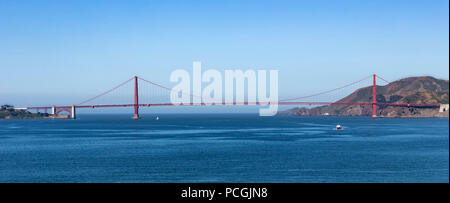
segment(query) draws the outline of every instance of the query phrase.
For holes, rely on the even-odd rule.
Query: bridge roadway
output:
[[[342,105],[346,106],[353,105],[365,105],[372,106],[370,105],[384,106],[407,107],[432,108],[439,108],[441,104],[413,104],[391,103],[383,103],[361,102],[223,102],[221,103],[186,103],[182,104],[164,103],[142,104],[137,104],[137,106],[141,107],[162,106],[217,106],[224,105],[222,106],[231,105],[266,105],[270,104],[287,105]],[[132,107],[136,106],[136,104],[107,104],[103,105],[85,105],[63,106],[44,106],[26,107],[21,109],[45,109],[58,108],[58,109],[75,107],[76,108],[103,108],[126,107]]]

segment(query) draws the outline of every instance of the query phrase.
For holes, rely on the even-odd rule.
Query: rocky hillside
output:
[[[377,102],[382,103],[403,103],[428,104],[432,103],[449,104],[449,80],[442,80],[431,77],[410,77],[393,82],[385,86],[377,86]],[[303,116],[316,115],[356,116],[371,116],[371,106],[348,106],[332,105],[313,108],[295,108],[287,111],[286,113]],[[448,111],[444,113],[439,113],[439,108],[426,108],[398,107],[387,106],[385,107],[378,107],[377,112],[377,116],[388,117],[448,117]],[[372,102],[372,86],[359,89],[343,99],[339,100],[339,102]]]

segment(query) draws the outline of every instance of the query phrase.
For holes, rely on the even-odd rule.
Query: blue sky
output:
[[[80,0],[50,1],[0,0],[0,68],[2,76],[0,83],[0,103],[6,102],[21,105],[62,103],[72,104],[112,87],[136,74],[169,86],[176,85],[169,82],[170,72],[178,68],[191,70],[193,61],[203,61],[203,69],[279,69],[280,97],[299,96],[324,90],[356,80],[375,72],[389,80],[418,75],[430,75],[448,80],[449,70],[449,6],[447,0],[419,1],[413,0],[339,1],[180,1],[88,1]]]

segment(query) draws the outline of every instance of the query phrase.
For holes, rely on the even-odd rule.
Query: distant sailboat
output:
[[[159,120],[159,119],[158,115],[155,119],[155,120]]]

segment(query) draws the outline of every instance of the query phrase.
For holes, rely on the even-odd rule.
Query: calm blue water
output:
[[[161,120],[155,121],[152,115],[143,115],[143,119],[136,121],[130,119],[130,115],[80,115],[78,120],[0,120],[0,182],[449,182],[449,119],[386,119],[326,117],[301,117],[287,116],[261,117],[251,114],[198,115],[159,115]],[[337,131],[333,129],[338,122],[344,126],[344,131]]]

